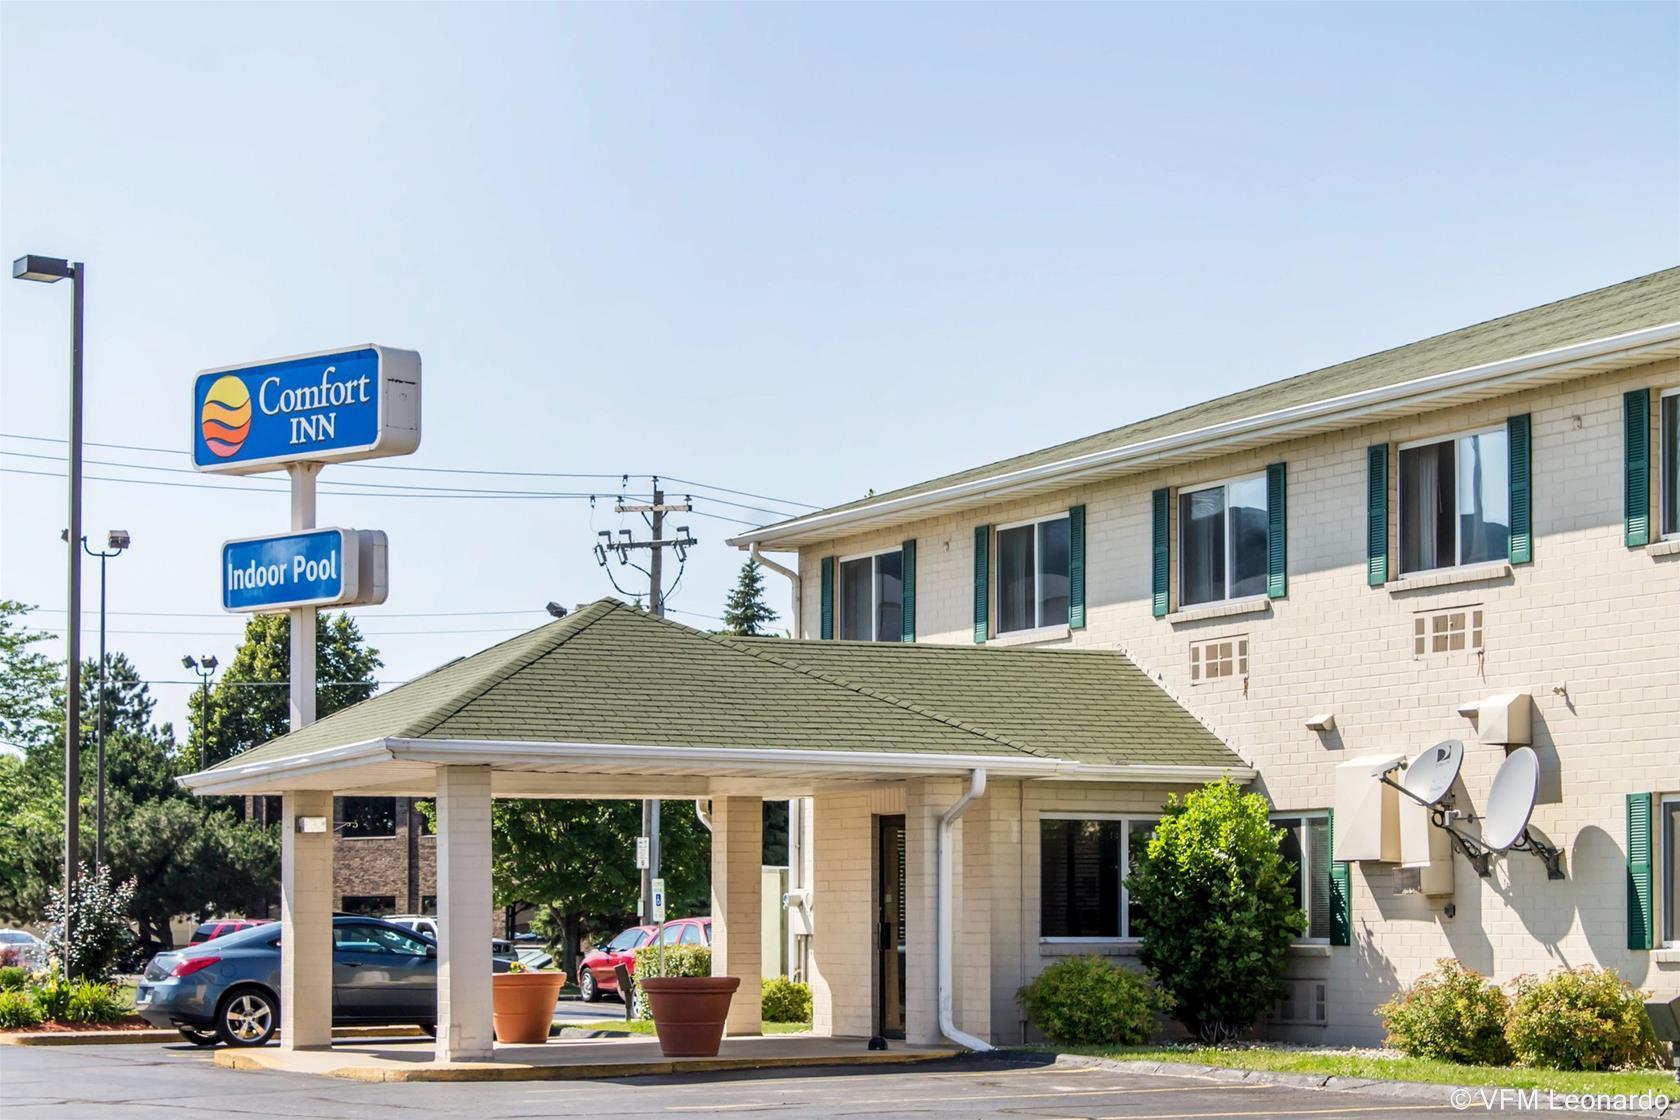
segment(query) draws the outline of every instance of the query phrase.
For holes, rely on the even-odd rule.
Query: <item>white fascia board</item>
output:
[[[819,513],[727,538],[726,543],[741,549],[808,539],[815,532],[837,533],[857,522],[889,516],[908,517],[925,508],[981,497],[993,497],[1047,480],[1127,465],[1144,466],[1155,460],[1203,450],[1211,454],[1238,437],[1262,435],[1284,440],[1297,428],[1331,419],[1344,427],[1358,425],[1372,412],[1404,402],[1423,406],[1432,398],[1542,375],[1555,378],[1568,375],[1578,367],[1601,364],[1608,357],[1621,354],[1629,364],[1680,354],[1680,321],[1676,321],[1618,335],[1418,378],[1413,380],[1320,400],[1183,432],[832,513]]]
[[[1204,784],[1230,778],[1239,784],[1247,785],[1258,777],[1258,770],[1247,766],[1182,765],[1164,764],[1086,764],[1074,763],[1052,776],[1051,780],[1096,782]]]
[[[226,787],[244,787],[254,780],[277,774],[299,776],[355,766],[392,758],[384,739],[375,739],[240,765],[223,766],[176,777],[177,782],[196,794],[205,795],[219,793]]]

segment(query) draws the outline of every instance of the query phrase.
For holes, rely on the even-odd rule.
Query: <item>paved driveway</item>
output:
[[[0,1047],[0,1116],[49,1120],[180,1120],[185,1116],[405,1120],[427,1117],[485,1119],[539,1117],[745,1117],[796,1120],[901,1116],[921,1120],[1096,1120],[1234,1120],[1247,1116],[1261,1120],[1404,1120],[1453,1114],[1451,1109],[1318,1091],[1134,1075],[1103,1070],[1055,1069],[972,1058],[899,1069],[632,1079],[615,1082],[440,1084],[373,1084],[216,1068],[205,1053],[184,1046]]]

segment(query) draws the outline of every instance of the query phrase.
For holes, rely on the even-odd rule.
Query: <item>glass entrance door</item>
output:
[[[877,886],[877,1030],[882,1037],[903,1039],[904,1033],[906,938],[905,915],[905,818],[901,816],[878,817]]]

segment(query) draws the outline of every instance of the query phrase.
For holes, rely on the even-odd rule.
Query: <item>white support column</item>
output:
[[[330,792],[307,791],[283,793],[281,892],[281,1049],[292,1050],[330,1047],[332,1021],[333,800]],[[324,817],[326,827],[322,832],[298,833],[297,817]]]
[[[493,1056],[492,989],[492,961],[485,935],[492,922],[491,861],[491,767],[448,765],[437,767],[437,881],[440,942],[438,965],[438,1029],[436,1051],[439,1061],[487,1060]]]
[[[818,1035],[868,1038],[875,1033],[874,996],[876,955],[872,810],[867,797],[826,792],[812,798],[811,871],[813,934],[810,940],[810,982],[813,994],[813,1030]]]
[[[762,976],[762,800],[757,797],[714,797],[712,807],[712,975],[738,977],[741,983],[730,1005],[725,1031],[727,1035],[757,1035],[762,1033],[761,1008]]]
[[[991,942],[994,935],[992,874],[998,849],[993,842],[995,803],[990,792],[971,804],[953,827],[954,912],[954,1018],[958,1028],[986,1041],[995,1041],[992,1020]]]
[[[905,993],[905,1039],[911,1045],[934,1045],[941,1042],[936,991],[937,891],[937,832],[942,815],[962,795],[963,783],[956,778],[914,778],[906,782],[905,813],[906,974]],[[953,868],[961,868],[961,862],[953,858]]]

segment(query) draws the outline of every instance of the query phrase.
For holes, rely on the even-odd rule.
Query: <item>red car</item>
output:
[[[615,968],[620,963],[633,973],[635,949],[654,943],[655,926],[637,926],[624,930],[603,947],[593,948],[586,953],[579,965],[578,986],[581,998],[590,1002],[598,1001],[604,993],[620,993]],[[672,919],[665,923],[662,940],[664,945],[711,945],[711,918]]]
[[[275,919],[226,918],[207,921],[200,924],[191,935],[189,944],[196,945],[230,933],[272,923]]]

